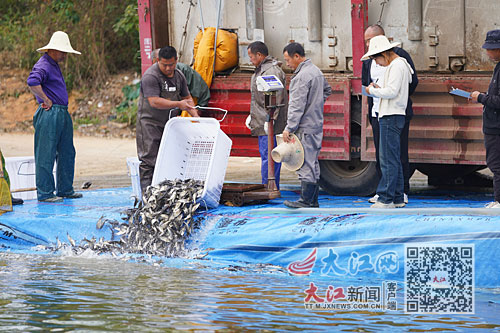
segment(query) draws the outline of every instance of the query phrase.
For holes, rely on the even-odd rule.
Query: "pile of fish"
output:
[[[142,253],[170,257],[184,251],[185,240],[199,224],[199,219],[194,219],[194,215],[200,204],[196,202],[203,192],[204,185],[202,181],[191,180],[165,180],[157,186],[150,186],[144,195],[142,208],[127,210],[127,217],[128,223],[123,223],[116,229],[127,252]]]
[[[100,229],[107,225],[112,230],[112,240],[116,234],[120,237],[120,241],[106,241],[102,238],[98,240],[85,238],[78,244],[67,234],[69,242],[74,253],[79,254],[89,249],[99,254],[104,253],[111,253],[115,255],[122,253],[135,253],[169,257],[181,255],[185,249],[185,241],[200,224],[201,218],[195,218],[195,213],[200,205],[197,201],[201,196],[204,186],[204,182],[191,179],[183,180],[167,180],[156,186],[148,187],[141,203],[123,212],[125,222],[106,219],[102,216],[98,221],[96,227]],[[58,250],[67,246],[58,240],[52,250]]]

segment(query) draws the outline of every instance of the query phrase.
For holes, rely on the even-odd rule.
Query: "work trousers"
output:
[[[261,170],[262,184],[268,184],[268,136],[266,135],[264,136],[258,136],[259,150],[261,158]],[[279,188],[280,173],[281,167],[281,163],[274,162],[274,172],[275,180],[278,190]],[[274,147],[276,146],[276,140],[275,138]]]
[[[321,148],[323,133],[311,134],[299,133],[295,133],[300,140],[304,150],[304,163],[302,167],[297,171],[298,176],[301,181],[312,183],[318,183],[320,176],[320,170],[318,158]]]
[[[486,150],[486,161],[488,168],[492,171],[493,175],[494,195],[495,201],[500,202],[500,135],[496,135],[484,134],[484,143]]]
[[[47,111],[39,106],[34,116],[33,121],[35,132],[34,148],[35,152],[37,199],[44,200],[54,196],[54,190],[58,196],[71,196],[74,192],[73,185],[75,161],[76,152],[73,143],[73,123],[66,106],[60,105],[54,105]],[[54,162],[57,162],[56,174],[57,182],[57,189],[53,175]]]
[[[401,115],[392,115],[379,118],[380,134],[380,143],[379,147],[380,155],[380,166],[382,175],[377,188],[378,200],[384,203],[402,203],[404,199],[403,173],[400,155],[400,141],[401,133],[405,125],[405,116]]]
[[[136,140],[138,157],[141,162],[139,168],[140,181],[142,193],[144,194],[148,186],[150,186],[152,182],[155,166],[160,144],[164,129],[164,125],[161,125],[152,121],[137,121],[137,133]]]
[[[410,186],[410,180],[411,176],[408,150],[409,142],[409,136],[410,118],[405,117],[405,124],[403,129],[401,133],[400,142],[400,158],[403,170],[404,184],[404,193],[409,194]],[[378,118],[374,117],[369,117],[372,128],[376,155],[376,167],[377,173],[380,179],[382,175],[380,166],[379,149],[379,140],[380,133],[379,122]]]

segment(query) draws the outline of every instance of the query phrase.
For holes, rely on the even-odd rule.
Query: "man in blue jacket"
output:
[[[410,97],[415,90],[418,84],[418,79],[414,64],[409,54],[401,48],[395,46],[394,51],[398,56],[405,58],[413,70],[412,79],[409,88],[409,93],[408,102],[406,110],[406,114],[405,125],[401,133],[400,142],[400,157],[403,170],[404,182],[404,202],[408,204],[409,180],[411,176],[410,169],[408,151],[408,141],[410,121],[413,115],[412,102]],[[373,134],[376,153],[376,167],[379,178],[381,177],[381,172],[379,158],[379,135],[378,110],[380,99],[368,97],[369,114],[369,120],[372,127]],[[383,79],[386,67],[379,66],[371,59],[363,61],[362,70],[362,86],[369,86],[372,82],[376,83]],[[368,48],[371,39],[376,36],[385,35],[384,29],[379,25],[371,25],[366,30],[364,34],[365,43]],[[376,195],[368,200],[374,204],[378,199],[378,195]]]
[[[471,94],[472,100],[483,104],[483,129],[486,152],[486,162],[488,167],[493,173],[494,197],[495,201],[486,205],[487,208],[500,208],[500,30],[493,30],[488,32],[483,47],[491,61],[497,62],[488,90],[486,94],[475,91]]]

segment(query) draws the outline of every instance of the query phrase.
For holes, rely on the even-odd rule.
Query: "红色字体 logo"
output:
[[[361,310],[372,311],[397,310],[397,302],[396,298],[397,286],[397,282],[393,281],[385,281],[380,284],[382,285],[360,286],[337,287],[330,285],[321,289],[314,282],[310,282],[309,287],[305,290],[304,305],[306,309],[315,310]]]

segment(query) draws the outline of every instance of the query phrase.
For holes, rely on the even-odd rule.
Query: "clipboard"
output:
[[[469,99],[471,99],[471,93],[463,90],[461,89],[456,88],[452,87],[452,88],[449,92],[450,94],[462,97]]]
[[[366,86],[362,85],[362,95],[373,98],[377,98],[376,96],[369,94],[366,92]]]

